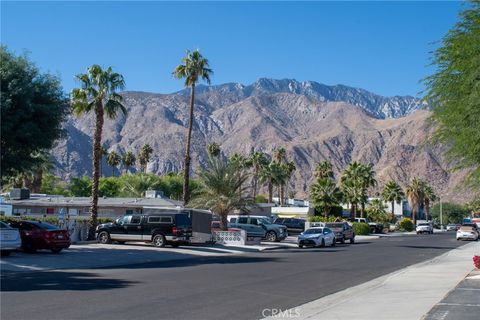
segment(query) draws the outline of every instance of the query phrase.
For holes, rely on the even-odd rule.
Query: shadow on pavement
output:
[[[225,256],[223,257],[202,257],[186,259],[181,259],[162,261],[157,261],[137,263],[131,264],[133,263],[112,266],[98,267],[92,269],[144,269],[154,268],[156,269],[171,268],[176,268],[189,267],[201,265],[214,264],[245,264],[249,263],[272,262],[279,260],[275,258],[259,257],[237,256]]]
[[[403,246],[398,246],[400,247],[416,249],[431,249],[448,250],[455,249],[458,247],[454,246],[425,246],[407,245],[401,245]]]
[[[74,272],[34,272],[22,273],[6,271],[2,271],[1,287],[2,292],[12,291],[16,292],[42,290],[79,290],[83,291],[90,290],[104,290],[122,288],[135,284],[135,282],[116,279],[102,278],[98,275],[92,273]]]

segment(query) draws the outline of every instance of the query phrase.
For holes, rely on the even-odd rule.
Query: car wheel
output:
[[[355,239],[353,238],[350,239],[350,244],[354,244],[355,243]]]
[[[321,247],[325,247],[325,242],[323,238],[320,246]]]
[[[22,245],[22,249],[26,252],[29,253],[35,253],[36,251],[36,250],[31,243],[26,243]]]
[[[62,251],[62,248],[51,248],[52,253],[58,254],[59,253]]]
[[[336,239],[334,238],[332,243],[331,246],[334,247],[336,246]]]
[[[457,241],[461,240],[459,239],[461,238],[457,238]]]
[[[157,247],[165,247],[166,243],[165,237],[163,235],[159,234],[158,234],[154,236],[152,240],[153,245]]]
[[[299,248],[303,248],[303,245],[299,244],[298,246]]]
[[[268,233],[267,231],[266,237],[267,241],[273,242],[277,241],[277,236],[275,232],[273,231],[269,231]]]
[[[100,232],[97,238],[97,241],[102,244],[109,244],[111,243],[111,239],[109,233],[107,231],[104,231]]]
[[[344,236],[341,240],[341,243],[344,244],[345,244],[345,238]]]
[[[1,251],[1,255],[2,257],[6,256],[9,256],[11,253],[11,251],[7,250],[3,250]]]

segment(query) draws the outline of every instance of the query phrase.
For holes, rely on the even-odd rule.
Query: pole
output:
[[[442,204],[441,199],[439,196],[440,206],[440,219],[441,229],[443,232],[443,215]]]

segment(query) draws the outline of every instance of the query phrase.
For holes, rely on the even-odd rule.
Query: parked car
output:
[[[457,230],[457,226],[454,224],[449,224],[446,226],[446,230],[449,231],[453,231]]]
[[[461,226],[459,230],[457,230],[456,235],[456,239],[459,240],[472,240],[476,241],[479,239],[479,235],[478,231],[474,228],[470,226]]]
[[[383,224],[375,223],[376,222],[371,222],[366,218],[355,218],[355,222],[362,223],[366,223],[369,225],[370,229],[370,233],[382,233],[383,231]]]
[[[186,213],[172,212],[163,211],[145,214],[140,214],[126,215],[116,220],[112,223],[102,224],[98,226],[96,231],[98,243],[108,244],[114,241],[122,244],[129,241],[136,241],[149,242],[158,247],[165,247],[166,243],[176,248],[181,244],[188,243],[192,235],[192,221]]]
[[[221,221],[212,221],[211,224],[211,231],[212,233],[216,231],[221,231],[220,222]],[[228,228],[228,231],[237,231],[240,229],[236,228]]]
[[[284,240],[288,235],[287,227],[281,225],[270,223],[268,220],[261,216],[230,216],[229,219],[229,228],[237,228],[245,230],[247,234],[247,237],[260,237],[272,242]]]
[[[11,252],[21,248],[21,237],[18,229],[13,228],[6,223],[0,221],[0,248],[1,256],[8,256]]]
[[[276,224],[283,225],[287,227],[288,234],[298,234],[304,231],[305,229],[305,220],[297,218],[276,218],[273,223]]]
[[[416,232],[417,234],[424,233],[433,234],[433,227],[431,223],[427,222],[421,222],[417,224],[416,228]]]
[[[305,231],[299,235],[297,239],[298,247],[302,248],[305,246],[315,246],[313,247],[335,246],[336,242],[335,233],[330,229],[326,227],[313,227],[315,228],[310,228]]]
[[[355,234],[353,228],[346,222],[330,222],[325,224],[325,227],[327,227],[332,230],[335,234],[336,241],[340,241],[343,245],[348,239],[352,245],[355,243]]]
[[[21,248],[28,252],[34,252],[41,249],[49,249],[54,253],[58,253],[69,247],[71,243],[68,231],[64,229],[61,229],[54,225],[48,223],[37,221],[21,221],[17,222],[13,222],[10,224],[13,228],[17,228],[20,232],[22,244]]]

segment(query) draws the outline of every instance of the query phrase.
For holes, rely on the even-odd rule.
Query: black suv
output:
[[[296,218],[277,218],[273,223],[283,225],[287,227],[288,234],[298,234],[304,232],[305,228],[305,220]]]
[[[192,233],[192,221],[186,213],[166,212],[157,213],[153,212],[152,213],[127,215],[118,219],[111,223],[103,224],[99,225],[96,230],[98,243],[106,244],[115,241],[122,243],[129,241],[140,241],[151,242],[158,247],[164,247],[167,243],[175,247],[183,243],[188,243]]]

